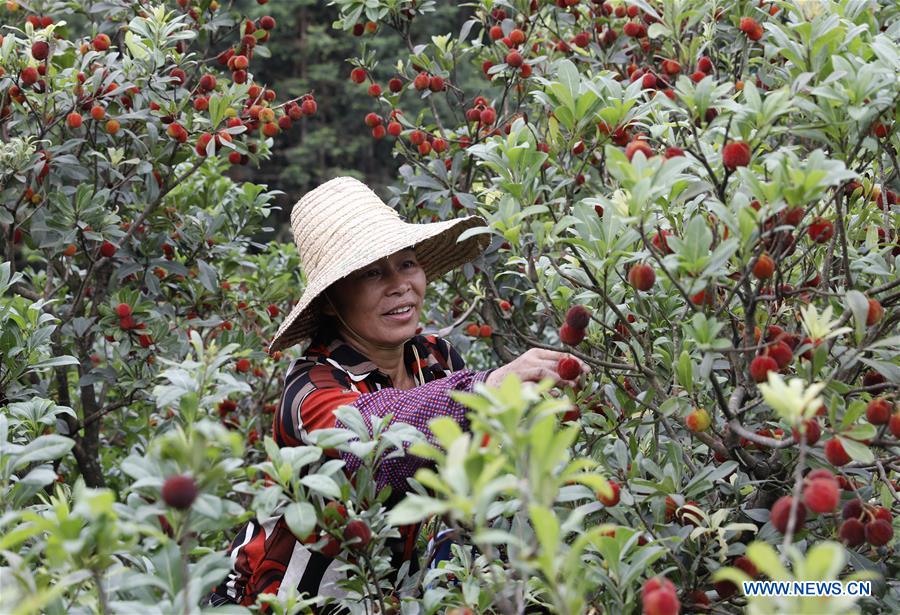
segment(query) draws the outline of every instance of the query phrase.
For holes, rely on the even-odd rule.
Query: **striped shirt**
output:
[[[491,371],[468,370],[458,352],[445,340],[435,335],[416,335],[405,343],[403,364],[419,386],[406,390],[394,388],[391,379],[335,332],[324,332],[312,341],[302,356],[292,362],[286,374],[281,401],[274,420],[274,439],[280,447],[298,446],[306,442],[305,434],[318,429],[344,426],[334,417],[334,410],[343,405],[356,406],[371,431],[371,419],[393,414],[392,422],[408,423],[420,430],[432,444],[437,443],[427,426],[434,417],[450,416],[467,430],[466,408],[448,396],[449,390],[472,391],[476,382],[484,382]],[[212,605],[230,604],[252,605],[260,593],[283,594],[291,585],[311,596],[339,596],[343,594],[336,586],[338,561],[307,548],[296,539],[281,516],[249,521],[233,540],[228,552],[234,569],[213,591],[208,601]],[[410,455],[383,460],[375,477],[378,490],[389,484],[393,492],[386,505],[394,506],[408,489],[406,479],[433,462]],[[419,525],[401,527],[401,538],[387,542],[394,555],[393,565],[397,569],[404,560],[415,564],[414,547]],[[355,456],[341,452],[347,474],[352,476],[362,462]]]

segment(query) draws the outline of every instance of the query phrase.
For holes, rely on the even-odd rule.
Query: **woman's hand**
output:
[[[557,387],[570,386],[574,388],[578,387],[578,380],[566,380],[561,378],[557,371],[557,366],[560,360],[567,357],[575,359],[579,363],[582,373],[589,372],[589,366],[570,354],[536,348],[532,348],[527,351],[509,363],[498,368],[491,373],[485,382],[487,386],[498,386],[508,374],[514,373],[524,382],[532,382],[536,383],[546,378],[552,379]]]

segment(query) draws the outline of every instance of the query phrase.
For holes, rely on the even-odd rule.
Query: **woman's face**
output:
[[[341,312],[341,316],[355,332],[369,341],[386,345],[400,345],[416,334],[426,287],[426,276],[416,257],[414,249],[409,247],[351,274],[329,287],[328,294],[334,304]],[[406,313],[389,315],[388,312],[404,306],[412,306]],[[326,314],[335,314],[327,301],[323,309]]]

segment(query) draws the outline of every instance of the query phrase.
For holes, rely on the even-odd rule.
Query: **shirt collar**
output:
[[[338,332],[334,332],[319,342],[325,346],[328,362],[348,373],[354,382],[358,382],[367,378],[375,371],[383,378],[387,380],[387,376],[373,362],[343,339]],[[413,356],[412,347],[415,343],[415,337],[408,339],[404,346],[403,361],[404,369],[408,370]]]

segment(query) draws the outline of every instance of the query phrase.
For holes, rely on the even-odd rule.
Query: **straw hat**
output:
[[[479,215],[432,223],[416,224],[404,222],[395,210],[386,204],[365,184],[351,177],[337,177],[307,193],[294,205],[291,216],[291,227],[306,277],[306,287],[298,302],[281,325],[270,343],[269,352],[286,348],[313,336],[319,325],[320,303],[317,299],[331,284],[356,271],[402,249],[415,246],[417,259],[423,268],[428,282],[461,265],[475,259],[486,249],[490,241],[489,234],[479,234],[457,242],[459,236],[467,229],[487,225]]]

